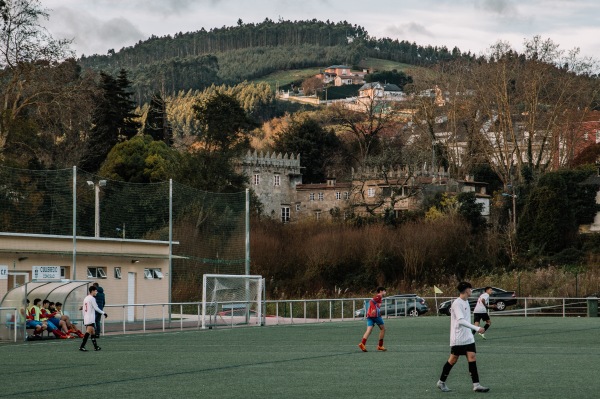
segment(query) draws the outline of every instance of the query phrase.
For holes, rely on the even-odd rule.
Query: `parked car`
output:
[[[382,316],[411,316],[415,317],[426,313],[429,309],[424,299],[415,294],[402,294],[400,295],[395,295],[384,297],[380,308]],[[364,307],[355,311],[355,317],[365,317],[365,309]]]
[[[493,286],[489,301],[490,305],[495,304],[496,306],[495,310],[502,311],[507,307],[517,303],[516,295],[514,291],[507,291]],[[481,287],[479,288],[473,289],[471,295],[468,300],[472,311],[475,307],[479,296],[484,293],[486,287]],[[449,300],[441,303],[438,309],[440,314],[450,315],[450,308],[453,300]]]

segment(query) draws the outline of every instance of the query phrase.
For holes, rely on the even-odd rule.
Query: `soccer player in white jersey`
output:
[[[474,325],[480,327],[480,321],[483,320],[486,322],[484,329],[486,332],[491,325],[491,320],[488,313],[488,309],[492,308],[496,308],[496,305],[489,305],[489,297],[493,290],[490,286],[484,287],[484,293],[480,295],[480,296],[474,309]],[[483,332],[478,334],[484,339],[486,338]],[[472,332],[475,334],[475,331]]]
[[[97,293],[97,288],[94,286],[89,286],[89,293],[84,300],[82,308],[84,320],[84,324],[86,328],[86,332],[83,338],[79,351],[87,351],[85,346],[90,335],[95,351],[101,350],[96,341],[95,334],[96,312],[103,314],[106,319],[107,314],[99,308],[96,302],[95,297]]]
[[[451,391],[446,384],[446,380],[453,366],[458,360],[459,356],[463,355],[467,356],[469,372],[473,383],[473,391],[480,392],[488,392],[489,388],[480,385],[476,362],[476,353],[475,340],[471,330],[482,333],[486,330],[482,328],[474,325],[470,323],[470,306],[468,300],[472,290],[471,284],[467,282],[460,282],[457,287],[460,294],[458,298],[454,300],[450,309],[451,315],[450,340],[451,353],[446,363],[443,367],[442,373],[436,386],[443,392],[447,392]]]

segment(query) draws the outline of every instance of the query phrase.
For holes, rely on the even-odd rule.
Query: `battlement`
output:
[[[267,152],[265,155],[262,151],[258,154],[256,150],[252,152],[249,150],[245,156],[239,160],[242,166],[263,167],[277,167],[291,169],[296,173],[300,174],[300,154],[293,154],[271,153]]]
[[[425,165],[422,169],[412,170],[405,166],[373,167],[367,167],[361,168],[351,168],[351,173],[352,179],[381,179],[385,175],[389,178],[393,179],[394,178],[400,179],[405,178],[414,178],[422,176],[429,176],[441,178],[442,177],[448,177],[448,173],[441,166],[435,173],[428,170],[427,171]]]

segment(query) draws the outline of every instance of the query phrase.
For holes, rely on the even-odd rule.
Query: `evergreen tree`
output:
[[[173,143],[173,134],[171,126],[168,120],[168,117],[166,109],[166,104],[161,95],[157,92],[152,97],[147,114],[143,131],[145,135],[149,135],[156,141],[163,141],[170,147]]]
[[[117,79],[107,73],[101,73],[101,95],[96,101],[96,106],[92,118],[93,126],[90,132],[82,165],[83,169],[90,172],[97,172],[113,146],[120,142],[131,138],[137,133],[140,126],[139,122],[135,121],[135,104],[130,98],[132,94],[128,90],[130,84],[125,73],[122,69]]]
[[[202,145],[203,149],[209,152],[226,153],[233,155],[239,154],[241,150],[249,148],[249,132],[259,125],[247,116],[239,101],[231,95],[226,94],[220,91],[216,91],[211,95],[195,104],[193,108],[200,127],[198,134],[198,140]]]
[[[342,145],[339,139],[333,131],[328,131],[313,119],[309,118],[302,121],[293,121],[289,128],[276,137],[274,149],[278,152],[301,155],[302,165],[306,168],[303,172],[303,182],[310,183],[316,183],[323,182],[327,176],[327,170],[336,156],[342,152]]]

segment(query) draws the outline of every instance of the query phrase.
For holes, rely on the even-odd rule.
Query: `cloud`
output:
[[[76,12],[68,8],[62,7],[58,7],[53,10],[52,17],[53,26],[51,28],[54,38],[60,38],[73,39],[74,47],[78,49],[78,55],[106,54],[107,50],[111,48],[118,50],[125,46],[131,45],[147,36],[128,20],[122,17],[110,18],[106,20],[102,20],[85,11],[80,11]]]
[[[511,0],[479,0],[475,3],[475,7],[479,9],[503,16],[513,17],[518,15],[518,11],[516,7]]]
[[[107,8],[128,9],[134,12],[149,14],[177,14],[179,15],[187,13],[200,3],[205,3],[204,1],[200,2],[195,0],[129,0],[125,1],[121,0],[95,0],[95,6],[104,6]],[[221,2],[217,0],[209,0],[208,2],[212,6],[218,6]]]
[[[423,25],[413,22],[403,24],[388,26],[382,31],[387,35],[393,38],[400,38],[404,36],[417,37],[427,37],[431,38],[436,36]]]

